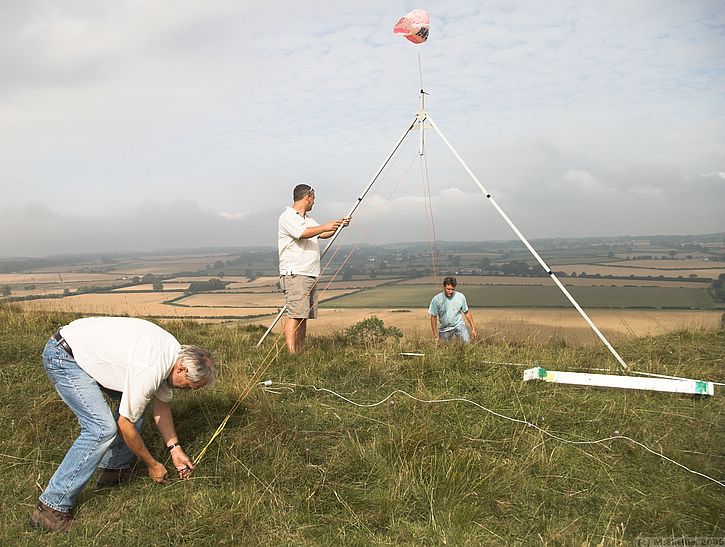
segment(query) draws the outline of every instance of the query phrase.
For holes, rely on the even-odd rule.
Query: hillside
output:
[[[364,336],[341,333],[311,339],[306,355],[277,354],[273,340],[259,350],[254,347],[261,330],[234,324],[201,324],[186,320],[162,323],[181,341],[212,349],[219,360],[219,379],[211,389],[177,394],[172,404],[179,434],[189,454],[198,455],[257,370],[274,382],[267,392],[255,387],[204,455],[191,481],[159,486],[144,477],[123,488],[84,492],[77,514],[79,526],[67,536],[47,536],[25,527],[38,495],[77,433],[75,419],[58,397],[42,371],[40,353],[51,332],[75,317],[67,314],[27,312],[0,305],[0,463],[3,468],[0,544],[288,544],[303,545],[334,544],[625,544],[644,538],[725,537],[725,400],[719,391],[710,399],[667,394],[598,390],[521,382],[523,364],[559,370],[613,369],[617,366],[605,348],[567,346],[560,341],[538,344],[515,340],[461,346],[435,346],[429,341],[378,337],[374,328]],[[684,331],[626,342],[617,349],[636,370],[725,382],[725,356],[723,331]],[[149,422],[143,433],[156,457],[165,457],[165,450]],[[424,357],[399,355],[414,348]]]

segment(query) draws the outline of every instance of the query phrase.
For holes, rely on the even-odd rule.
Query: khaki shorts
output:
[[[300,275],[286,275],[280,277],[280,286],[284,293],[287,316],[296,319],[315,319],[317,316],[317,278]]]

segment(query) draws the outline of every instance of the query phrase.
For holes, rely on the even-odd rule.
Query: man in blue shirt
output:
[[[428,310],[431,317],[431,327],[435,336],[441,340],[448,341],[456,337],[464,343],[469,343],[471,335],[474,339],[477,334],[472,314],[468,307],[465,295],[455,290],[458,281],[453,277],[446,277],[443,281],[444,291],[438,294],[432,299]],[[463,318],[464,316],[471,329],[470,337]]]

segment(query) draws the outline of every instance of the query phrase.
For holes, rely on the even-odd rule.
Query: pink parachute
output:
[[[426,42],[429,32],[429,26],[430,24],[428,12],[420,9],[415,9],[397,21],[393,28],[395,34],[403,36],[410,41],[416,44],[420,44]]]

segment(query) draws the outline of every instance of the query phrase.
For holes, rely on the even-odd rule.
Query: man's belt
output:
[[[58,330],[53,336],[53,337],[59,344],[63,349],[69,356],[74,357],[73,354],[71,347],[69,345],[66,341],[62,336]]]

